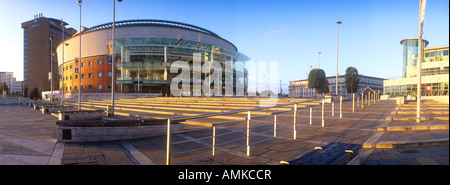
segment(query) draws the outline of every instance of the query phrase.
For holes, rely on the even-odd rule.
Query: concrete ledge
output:
[[[379,149],[398,148],[418,147],[433,146],[444,145],[448,145],[449,143],[449,139],[447,138],[443,138],[445,139],[424,140],[401,141],[382,141],[375,143],[364,143],[363,146],[364,149],[368,149],[375,148]]]
[[[384,131],[416,131],[433,130],[447,130],[449,129],[449,125],[435,125],[433,126],[401,126],[383,127],[379,127],[378,126],[377,131],[381,132]]]
[[[167,131],[167,125],[152,125],[148,126],[129,126],[107,127],[63,127],[61,126],[57,127],[57,142],[90,142],[107,141],[111,141],[133,139],[143,138],[148,137],[165,135]],[[171,132],[179,132],[184,130],[184,124],[171,124]]]

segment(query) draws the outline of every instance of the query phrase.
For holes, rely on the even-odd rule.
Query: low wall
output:
[[[105,127],[71,127],[57,126],[57,142],[86,142],[109,141],[122,140],[143,138],[148,137],[166,135],[167,131],[167,125],[151,125],[147,126],[127,126]],[[184,124],[171,124],[171,132],[179,132],[184,130]]]

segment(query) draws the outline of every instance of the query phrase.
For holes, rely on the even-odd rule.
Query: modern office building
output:
[[[428,47],[428,41],[424,40],[423,43],[424,48],[421,74],[422,76],[421,82],[422,94],[423,97],[441,96],[446,97],[448,102],[449,90],[449,46],[447,45],[442,46]],[[403,59],[402,78],[397,79],[385,80],[383,85],[385,94],[394,96],[398,95],[402,95],[415,97],[417,94],[417,85],[418,81],[417,74],[418,46],[418,39],[405,39],[400,42],[403,47]]]
[[[23,22],[21,26],[24,32],[23,36],[24,40],[24,71],[23,92],[24,96],[29,96],[31,90],[37,87],[40,93],[43,91],[49,91],[51,87],[49,79],[49,74],[51,71],[51,48],[53,48],[53,54],[56,50],[56,47],[61,43],[63,38],[62,33],[62,28],[61,24],[63,21],[51,18],[43,17],[41,13],[35,16],[34,19],[26,22]],[[58,90],[58,82],[57,77],[58,71],[56,57],[53,57],[53,73],[52,75],[55,80],[53,82],[53,89]],[[67,28],[64,30],[66,39],[76,33],[76,30],[72,28]],[[51,36],[52,41],[49,40]]]
[[[60,44],[57,49],[60,74],[64,81],[60,88],[68,95],[76,95],[80,88],[82,93],[110,93],[112,86],[112,57],[115,57],[116,64],[115,68],[116,74],[116,93],[159,93],[165,96],[170,96],[170,82],[180,73],[170,73],[170,67],[173,62],[181,60],[187,62],[190,67],[191,83],[192,80],[194,53],[200,54],[201,66],[213,60],[219,62],[222,66],[222,73],[225,72],[225,61],[249,61],[248,57],[238,51],[235,45],[210,31],[196,26],[178,22],[158,20],[129,20],[116,22],[115,29],[115,56],[112,56],[112,22],[85,29],[81,34],[81,63],[78,62],[80,43],[80,32],[66,41],[67,45],[64,51],[64,60],[62,56],[62,45]],[[194,92],[202,89],[194,89],[192,84],[189,94]],[[81,76],[77,70],[77,66],[81,66]],[[206,74],[202,74],[201,77],[204,81]],[[241,83],[246,79],[236,79]],[[81,77],[81,89],[79,82]]]
[[[290,81],[289,88],[289,97],[298,98],[304,98],[317,97],[316,90],[313,88],[308,88],[308,79],[303,79],[305,80]],[[382,92],[383,88],[383,81],[385,79],[363,75],[359,75],[360,79],[358,91],[357,93],[361,93],[365,88],[369,87],[373,90]],[[345,76],[338,76],[338,94],[347,95],[347,90],[345,87]],[[336,94],[336,76],[331,76],[327,78],[329,85],[329,94]]]

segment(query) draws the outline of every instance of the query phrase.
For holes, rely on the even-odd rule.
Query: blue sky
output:
[[[322,52],[321,57],[321,68],[325,70],[327,76],[336,76],[336,22],[341,19],[342,23],[339,27],[339,73],[344,75],[346,67],[355,66],[361,74],[384,78],[401,76],[402,50],[400,40],[407,38],[417,38],[418,31],[419,0],[316,0],[312,1],[296,0],[126,0],[116,4],[116,20],[143,19],[158,19],[178,21],[202,27],[212,31],[235,44],[239,50],[256,62],[263,61],[279,61],[279,78],[286,85],[288,81],[305,79],[311,67],[318,67],[318,51]],[[42,13],[46,17],[61,19],[69,23],[69,27],[79,28],[79,8],[75,0],[3,0],[0,9],[0,48],[3,53],[0,63],[0,71],[13,71],[18,80],[23,80],[23,33],[21,23],[32,19],[35,14]],[[423,39],[429,40],[430,46],[449,45],[449,0],[427,0]],[[83,0],[83,26],[90,27],[112,21],[112,0]]]

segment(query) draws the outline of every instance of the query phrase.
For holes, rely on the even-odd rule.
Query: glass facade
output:
[[[199,53],[201,56],[201,66],[213,60],[219,62],[222,68],[222,95],[224,94],[225,88],[225,61],[241,62],[244,63],[250,59],[248,57],[234,50],[208,44],[191,41],[185,41],[181,39],[155,38],[121,38],[116,40],[115,46],[116,60],[116,74],[117,92],[122,93],[161,93],[170,96],[170,84],[173,78],[180,74],[178,73],[170,73],[170,67],[173,62],[181,60],[188,63],[190,67],[191,81],[191,87],[190,92],[182,92],[192,94],[194,90],[192,85],[193,79],[193,67],[194,53]],[[246,74],[235,74],[240,73],[245,70],[233,70],[233,87],[236,87],[235,83],[246,83]],[[201,76],[202,81],[207,77],[208,73],[202,73]],[[195,89],[195,91],[201,91],[201,89]],[[233,67],[238,68],[238,66]]]
[[[449,94],[449,82],[443,82],[441,83],[430,83],[422,84],[421,86],[421,90],[422,96],[448,96]],[[417,84],[408,84],[406,85],[401,85],[385,86],[383,91],[387,94],[392,95],[407,95],[416,96],[417,94]]]
[[[417,68],[416,68],[418,57],[418,39],[405,39],[407,40],[402,40],[401,43],[403,47],[403,57],[402,74],[402,78],[414,77],[417,76]],[[424,40],[422,40],[422,49],[425,48],[428,43],[428,41]]]

